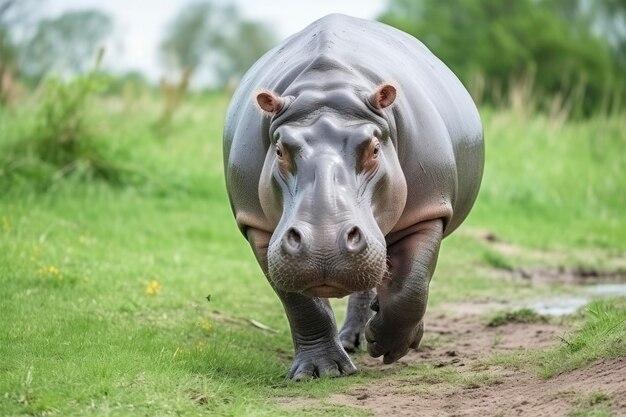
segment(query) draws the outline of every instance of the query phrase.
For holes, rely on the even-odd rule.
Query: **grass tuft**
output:
[[[547,322],[547,318],[541,315],[529,308],[522,308],[511,311],[502,311],[494,313],[487,319],[486,325],[490,327],[496,327],[511,323],[530,323]]]
[[[608,405],[610,399],[608,395],[602,392],[594,392],[578,399],[574,408],[569,414],[570,417],[611,417],[613,414]]]

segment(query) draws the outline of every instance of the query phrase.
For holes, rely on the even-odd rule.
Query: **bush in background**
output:
[[[92,125],[90,118],[92,100],[105,86],[104,79],[95,70],[85,75],[75,77],[69,81],[54,77],[47,78],[41,89],[39,98],[33,108],[23,106],[13,112],[25,111],[23,115],[4,113],[3,117],[19,119],[23,123],[19,129],[2,132],[0,146],[0,182],[7,186],[11,183],[23,180],[34,181],[42,188],[46,188],[60,178],[71,177],[82,179],[95,179],[113,183],[121,183],[123,170],[117,166],[112,155],[108,151],[106,141],[100,138]]]

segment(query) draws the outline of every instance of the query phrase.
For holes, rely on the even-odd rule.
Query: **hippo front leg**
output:
[[[334,377],[356,373],[356,368],[342,347],[338,336],[333,312],[327,299],[311,297],[296,293],[287,293],[276,291],[284,306],[290,324],[295,351],[295,356],[288,374],[289,378],[297,380],[328,376]]]
[[[287,376],[294,380],[301,380],[328,376],[333,377],[354,374],[357,370],[342,346],[338,336],[334,315],[327,299],[306,296],[298,293],[280,291],[274,288],[284,307],[290,326],[295,352],[294,359]],[[271,234],[250,228],[247,232],[248,240],[265,275],[268,276],[267,250]]]
[[[389,364],[405,356],[410,348],[417,348],[423,334],[423,318],[427,305],[429,285],[437,260],[440,244],[443,234],[443,221],[439,219],[423,223],[389,235],[388,257],[390,264],[390,276],[377,289],[378,296],[372,303],[372,309],[376,312],[366,326],[365,334],[370,355],[374,357],[383,356],[383,362]]]

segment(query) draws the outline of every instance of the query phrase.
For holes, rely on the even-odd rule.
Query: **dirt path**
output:
[[[329,404],[346,405],[363,409],[378,416],[566,416],[594,393],[601,392],[610,397],[605,403],[616,416],[626,416],[626,358],[596,363],[584,368],[546,380],[522,371],[505,370],[499,367],[482,365],[480,361],[496,353],[520,349],[535,349],[557,344],[565,330],[554,324],[539,323],[509,324],[493,328],[485,326],[476,314],[477,306],[456,309],[458,316],[431,315],[427,324],[424,346],[390,367],[363,354],[355,360],[360,369],[376,370],[383,373],[393,371],[395,376],[358,386],[346,394],[335,394],[325,401]],[[398,369],[416,363],[427,363],[443,372],[436,373],[424,371],[423,375],[412,372],[405,377]],[[319,406],[319,400],[287,398],[280,402],[290,410]]]

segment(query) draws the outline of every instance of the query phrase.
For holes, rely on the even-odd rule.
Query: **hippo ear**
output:
[[[265,115],[269,116],[273,116],[283,109],[286,103],[286,99],[278,95],[273,92],[266,90],[262,90],[256,93],[256,102]]]
[[[397,89],[393,84],[386,83],[379,86],[376,90],[370,97],[370,104],[377,109],[383,109],[391,105],[395,101],[397,93]]]

